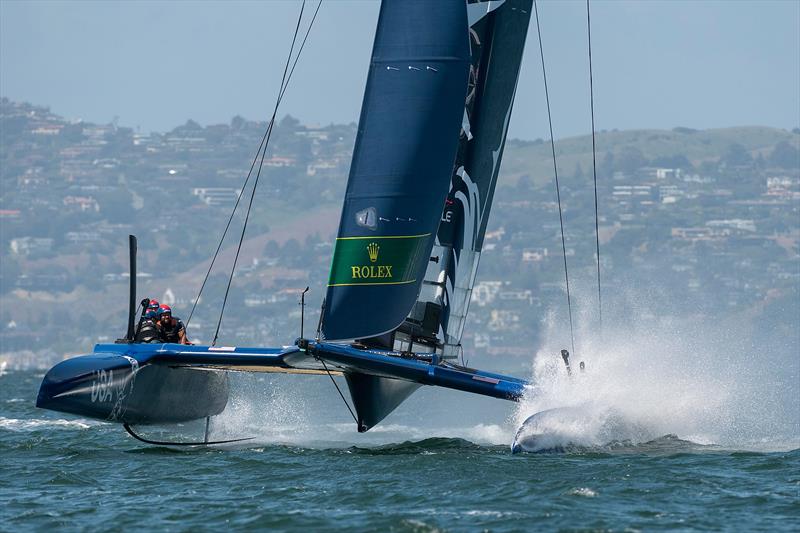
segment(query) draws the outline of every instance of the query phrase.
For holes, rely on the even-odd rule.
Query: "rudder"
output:
[[[352,400],[356,411],[358,428],[358,432],[365,432],[377,424],[387,416],[416,390],[421,386],[419,383],[398,379],[383,377],[355,372],[347,372],[345,375]]]

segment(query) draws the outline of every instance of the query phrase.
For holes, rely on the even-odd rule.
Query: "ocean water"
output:
[[[228,412],[212,423],[212,437],[255,436],[254,440],[237,446],[178,449],[145,445],[131,438],[119,426],[36,409],[33,404],[42,372],[18,371],[0,375],[0,531],[144,528],[180,531],[226,528],[295,530],[452,531],[609,530],[798,530],[800,526],[800,450],[795,437],[765,438],[737,446],[695,442],[683,435],[662,434],[648,440],[614,439],[606,443],[592,443],[595,433],[561,454],[511,454],[509,446],[522,412],[514,404],[422,389],[382,425],[363,435],[357,434],[331,384],[305,377],[300,382],[244,375],[233,380],[234,395]],[[170,430],[187,435],[198,429],[186,426]],[[470,416],[454,416],[454,403]]]

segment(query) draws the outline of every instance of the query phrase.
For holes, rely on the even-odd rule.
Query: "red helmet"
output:
[[[159,307],[159,308],[157,312],[159,319],[162,315],[167,314],[171,316],[172,312],[171,307],[165,304],[164,304]]]
[[[157,311],[160,307],[160,305],[158,301],[154,299],[150,299],[149,302],[148,309],[156,310]]]

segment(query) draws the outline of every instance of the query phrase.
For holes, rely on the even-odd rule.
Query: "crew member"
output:
[[[170,306],[166,305],[161,305],[158,311],[158,320],[157,325],[159,333],[159,338],[161,342],[170,343],[187,344],[191,344],[186,335],[186,330],[184,325],[180,319],[172,316],[172,312]]]
[[[568,351],[569,350],[563,349],[561,351],[561,355],[563,360],[566,367],[567,373],[570,377],[572,375],[571,373],[571,369],[569,361],[569,357],[570,355]]]
[[[140,321],[135,340],[136,343],[153,343],[159,341],[159,331],[156,323],[157,319],[157,311],[148,308],[147,311]]]

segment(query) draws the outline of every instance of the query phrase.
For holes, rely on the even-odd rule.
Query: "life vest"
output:
[[[159,338],[159,332],[154,321],[149,319],[144,319],[141,323],[135,339],[135,343],[151,343],[158,342]]]
[[[173,317],[169,325],[165,327],[163,325],[159,329],[159,333],[160,341],[166,343],[180,343],[180,339],[179,332],[184,329],[184,326],[180,319]]]

